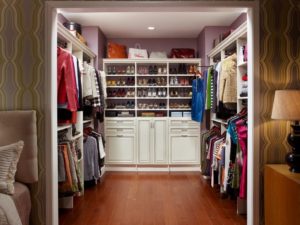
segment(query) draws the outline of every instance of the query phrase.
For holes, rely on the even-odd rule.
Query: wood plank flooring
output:
[[[208,182],[201,177],[199,173],[188,172],[180,173],[143,173],[107,172],[102,182],[96,186],[85,190],[84,196],[75,198],[73,209],[65,210],[60,210],[60,225],[246,225],[246,218],[243,216],[236,215],[236,201],[228,199],[221,199],[217,190],[210,187]]]

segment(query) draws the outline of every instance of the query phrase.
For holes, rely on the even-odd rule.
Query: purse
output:
[[[111,42],[108,42],[107,53],[107,57],[110,58],[127,58],[126,47],[126,46]]]
[[[128,57],[130,59],[146,59],[148,58],[148,54],[146,49],[141,49],[141,45],[139,44],[135,44],[135,48],[129,48]]]
[[[167,57],[167,56],[166,52],[162,52],[158,51],[156,52],[152,52],[150,53],[150,57],[149,58],[166,59]]]
[[[184,48],[175,48],[171,49],[170,59],[171,58],[195,58],[195,51],[194,49]]]

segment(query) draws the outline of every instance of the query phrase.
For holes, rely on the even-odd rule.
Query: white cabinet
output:
[[[134,135],[126,134],[107,134],[106,136],[107,150],[107,156],[106,161],[108,164],[113,163],[121,163],[130,164],[135,163],[135,159],[134,148],[135,150],[134,144],[135,140]]]
[[[168,138],[167,133],[167,119],[163,118],[138,118],[138,138],[137,142],[138,154],[138,164],[164,164],[168,163],[167,156],[167,142]]]
[[[170,164],[200,164],[200,125],[197,123],[188,119],[170,119],[169,124],[169,130],[170,136],[169,134],[170,156]]]
[[[105,123],[106,148],[107,155],[106,158],[106,164],[136,164],[136,157],[135,144],[136,140],[135,135],[135,120],[133,119],[112,118],[106,120]]]

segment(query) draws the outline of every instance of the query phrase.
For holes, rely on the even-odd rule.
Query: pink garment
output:
[[[242,157],[243,161],[242,166],[242,173],[240,179],[240,187],[239,196],[241,199],[245,199],[247,196],[247,127],[248,126],[244,125],[244,120],[240,120],[236,122],[236,132],[237,130],[238,139],[241,151],[242,151]]]
[[[72,112],[76,111],[79,107],[78,97],[76,84],[75,71],[72,55],[63,49],[58,47],[57,50],[57,102],[59,106],[62,106],[62,108],[65,108]]]

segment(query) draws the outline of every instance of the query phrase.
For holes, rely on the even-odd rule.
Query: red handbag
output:
[[[195,51],[194,49],[184,48],[175,48],[171,49],[170,59],[171,58],[195,58]]]

